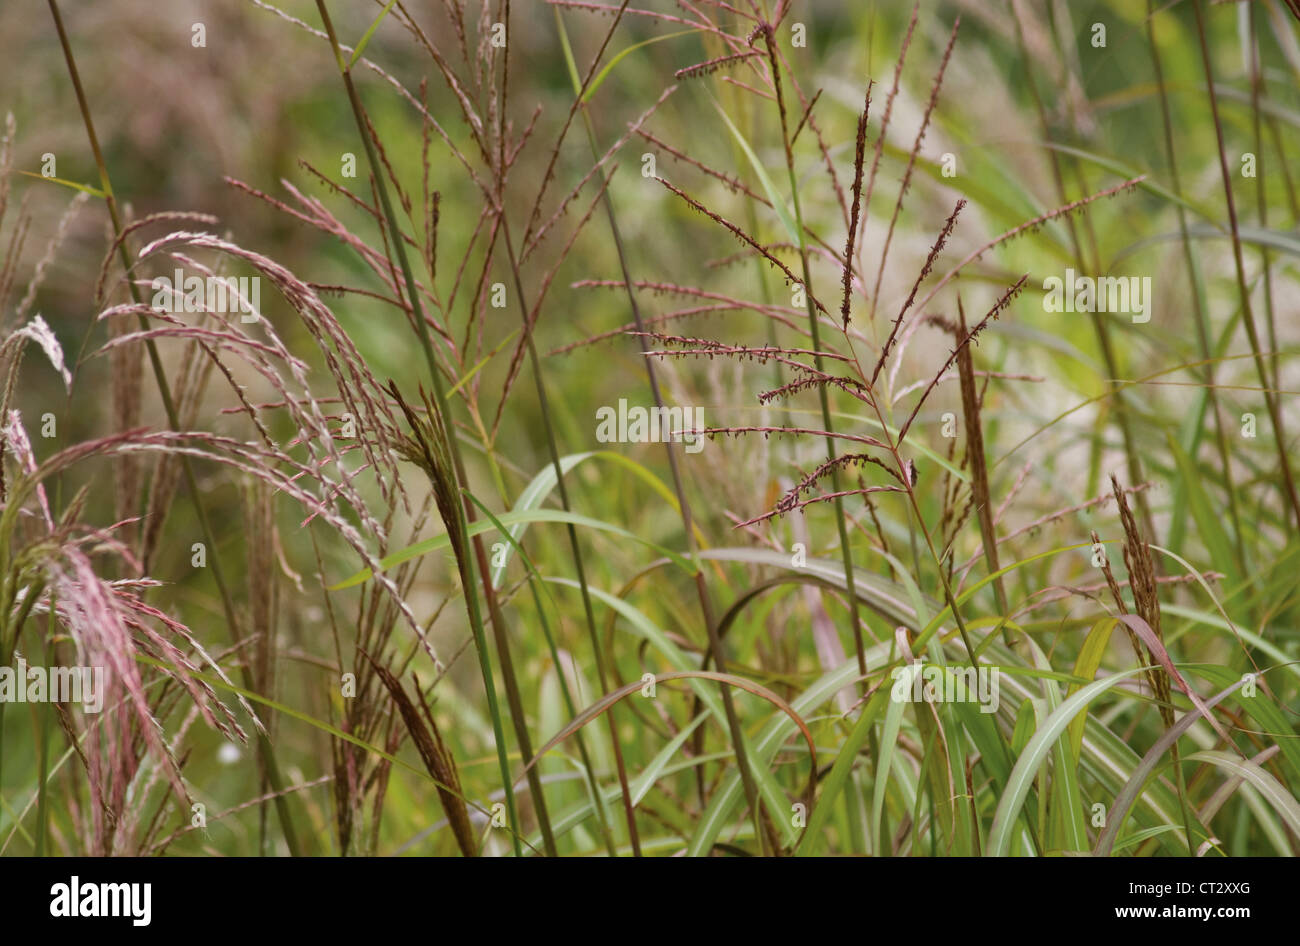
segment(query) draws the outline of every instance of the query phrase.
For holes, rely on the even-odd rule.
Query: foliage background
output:
[[[1296,525],[1283,458],[1295,459],[1298,335],[1296,166],[1300,22],[1283,3],[1201,4],[1258,345],[1247,335],[1194,3],[1163,5],[1153,19],[1163,76],[1155,75],[1145,3],[961,2],[920,4],[871,200],[853,312],[864,359],[874,360],[957,198],[969,201],[927,284],[1000,234],[1064,204],[1145,174],[1145,183],[991,249],[917,313],[888,369],[891,425],[903,421],[954,345],[930,316],[979,318],[1025,273],[1025,290],[973,348],[976,369],[994,373],[980,406],[992,508],[1009,500],[997,524],[1010,613],[1041,655],[1009,648],[992,659],[1035,689],[1028,701],[1005,690],[993,732],[966,713],[926,716],[858,700],[901,662],[891,616],[863,607],[866,642],[887,654],[868,678],[804,713],[817,747],[816,840],[784,830],[809,778],[808,748],[792,737],[764,764],[785,808],[767,814],[785,850],[887,854],[985,853],[1015,764],[1052,709],[1080,686],[1087,634],[1116,607],[1087,548],[1096,529],[1124,580],[1119,516],[1109,480],[1146,487],[1132,499],[1158,565],[1163,642],[1191,685],[1206,699],[1254,668],[1271,668],[1257,714],[1242,701],[1220,711],[1232,747],[1202,720],[1180,742],[1183,757],[1214,751],[1259,762],[1245,773],[1209,756],[1185,763],[1180,787],[1167,753],[1140,797],[1159,807],[1184,791],[1195,823],[1165,823],[1139,804],[1119,835],[1118,853],[1187,853],[1246,855],[1296,852]],[[368,166],[329,45],[254,2],[60,3],[117,196],[131,219],[178,209],[216,215],[214,231],[315,283],[382,288],[352,247],[223,182],[229,177],[285,201],[284,181],[324,203],[370,246],[383,247],[382,226],[312,177],[302,160],[338,181],[342,154],[357,155],[361,193]],[[327,731],[349,719],[338,677],[363,665],[354,644],[370,640],[424,689],[467,800],[486,808],[502,796],[493,730],[454,560],[446,550],[416,560],[405,596],[441,656],[457,654],[445,678],[414,648],[414,635],[367,590],[321,588],[351,575],[365,563],[327,527],[284,499],[262,520],[249,482],[212,463],[196,467],[238,608],[269,644],[263,696],[293,711],[271,714],[276,753],[289,795],[302,853],[341,854],[340,809],[354,802],[372,827],[353,836],[349,853],[457,853],[440,798],[385,691],[371,680],[374,735],[406,768],[367,758],[379,781],[348,803],[339,792],[341,743]],[[596,443],[594,411],[621,399],[650,404],[636,338],[610,333],[632,320],[604,210],[597,207],[553,276],[534,333],[551,399],[544,411],[527,367],[512,377],[519,324],[512,274],[499,248],[484,282],[505,282],[511,305],[475,313],[476,345],[449,384],[490,356],[454,400],[472,492],[499,516],[548,465],[547,422],[567,454],[612,448],[638,467],[588,460],[569,476],[575,511],[682,554],[688,550],[662,446]],[[95,273],[112,237],[101,201],[91,198],[61,225],[74,191],[31,177],[48,151],[66,181],[99,180],[56,35],[44,6],[7,4],[0,11],[0,105],[15,117],[9,214],[0,235],[14,283],[2,319],[7,333],[52,238],[64,229],[22,318],[41,313],[76,371],[71,394],[35,351],[24,360],[14,396],[38,455],[114,433],[117,361],[88,355],[108,337],[93,321]],[[906,3],[816,0],[786,11],[775,34],[802,95],[822,90],[814,113],[825,156],[804,131],[794,151],[802,220],[836,252],[845,244],[842,196],[853,179],[855,131],[867,80],[875,80],[866,138],[868,165],[913,9]],[[634,136],[612,161],[609,191],[634,279],[698,288],[806,319],[778,272],[733,256],[741,244],[641,171],[643,153],[656,153],[659,174],[769,244],[787,239],[773,210]],[[795,541],[834,571],[842,551],[831,504],[746,527],[826,458],[820,437],[723,437],[679,457],[702,548],[750,550],[702,567],[718,614],[779,573]],[[763,194],[762,182],[717,111],[729,115],[786,202],[790,196],[776,111],[744,67],[675,80],[674,72],[720,55],[716,39],[695,33],[646,44],[619,61],[589,102],[593,134],[607,148],[674,82],[680,87],[644,125],[654,136]],[[919,468],[915,508],[890,493],[844,503],[856,569],[910,607],[943,605],[942,575],[985,550],[971,502],[967,441],[941,435],[943,414],[964,415],[954,370],[920,409],[905,452]],[[1094,803],[1109,807],[1167,725],[1150,685],[1133,681],[1095,697],[1084,751],[1050,739],[1031,783],[1012,853],[1095,849]],[[734,732],[713,718],[666,756],[659,753],[701,712],[688,683],[662,681],[652,704],[633,694],[612,716],[630,779],[651,771],[635,818],[645,854],[695,850],[724,780],[736,772]],[[185,831],[186,815],[145,758],[129,802],[160,828],[115,842],[114,853],[288,853],[254,742],[237,748],[200,722],[175,747],[189,792],[210,812],[207,831]],[[707,642],[689,573],[653,565],[655,551],[611,532],[579,529],[590,586],[625,600],[638,619],[596,602],[600,640],[614,683],[700,667]],[[524,227],[575,94],[555,18],[559,10],[581,73],[601,46],[611,17],[538,1],[511,4],[509,119],[516,134],[539,117],[506,189],[505,215]],[[98,853],[85,772],[50,717],[12,705],[3,720],[0,850]],[[729,670],[792,702],[855,654],[843,593],[790,585],[746,605],[728,636]],[[789,380],[770,362],[717,357],[659,360],[667,402],[701,406],[709,426],[821,425],[812,394],[765,406],[756,396]],[[547,796],[562,854],[630,853],[609,732],[600,722],[582,730],[607,802],[608,846],[591,811],[574,739],[541,762]],[[153,560],[151,602],[182,622],[231,669],[250,657],[231,652],[212,571],[188,565],[200,524],[182,487]],[[502,601],[534,750],[572,718],[519,556],[512,555]],[[400,311],[366,295],[325,295],[375,380],[394,379],[413,404],[428,372]],[[1041,281],[1066,270],[1151,276],[1155,299],[1150,323],[1044,311]],[[428,107],[462,151],[479,159],[458,105],[427,54],[392,15],[380,23],[364,53],[414,93],[428,76]],[[468,251],[472,272],[485,263],[474,233],[484,201],[445,146],[435,141],[427,174],[440,195],[439,285]],[[356,78],[395,177],[419,200],[423,168],[420,115],[371,71]],[[542,594],[579,711],[601,690],[578,594],[555,584]],[[750,309],[688,317],[661,330],[738,345],[806,345],[795,332]],[[884,267],[875,316],[867,290],[956,17],[962,21]],[[82,518],[102,529],[115,522],[115,461],[91,460],[61,477],[59,498],[89,487]],[[288,302],[263,286],[264,313],[329,396],[329,366]],[[580,119],[561,144],[543,217],[593,166]],[[538,523],[525,532],[524,547],[545,576],[575,577],[563,527]],[[234,393],[214,380],[201,399],[194,428],[249,439]],[[597,193],[589,183],[521,280],[531,298]],[[715,853],[770,853],[740,801],[720,817]],[[647,15],[625,15],[604,57],[686,27]],[[643,0],[634,6],[689,20],[704,12],[742,38],[752,24],[716,5]],[[970,629],[991,636],[1005,612],[988,584],[961,605]],[[383,6],[353,1],[331,10],[340,39],[355,44]],[[741,727],[754,741],[782,715],[769,702],[735,691]],[[1116,633],[1099,659],[1103,674],[1146,665]],[[841,269],[821,254],[813,269],[818,294],[834,311]],[[445,4],[419,4],[409,10],[450,51]],[[869,432],[863,406],[832,391],[838,429]],[[254,528],[276,527],[270,572],[252,575]],[[680,293],[640,291],[647,318],[690,306]],[[510,837],[470,811],[484,853],[510,853]],[[256,404],[273,390],[235,358],[230,368]],[[537,812],[520,780],[522,836],[540,847]],[[168,422],[147,380],[139,424],[163,430]],[[186,702],[155,704],[165,734],[178,732]],[[183,371],[185,342],[159,344],[170,377]],[[685,655],[676,665],[636,621],[644,619]],[[1285,436],[1276,442],[1262,388],[1276,392]],[[459,339],[471,316],[465,304],[439,316]],[[315,5],[294,0],[282,10],[319,29]],[[55,412],[58,438],[36,440],[34,419]],[[37,653],[45,621],[33,618],[19,651]],[[60,766],[42,781],[41,732]],[[391,511],[368,481],[361,488],[380,520]],[[944,623],[946,659],[960,664],[961,642]],[[407,463],[400,475],[413,494],[430,484]],[[937,567],[923,533],[952,541]],[[1241,176],[1242,153],[1258,153],[1258,177]],[[516,776],[525,762],[511,728],[508,749]],[[413,523],[398,509],[391,552]],[[793,22],[807,26],[807,47],[790,45]],[[268,424],[286,442],[296,435],[282,416]],[[966,828],[940,825],[951,800]],[[1258,35],[1259,84],[1252,83],[1251,35]],[[206,48],[190,46],[195,22],[206,25]],[[1092,46],[1092,23],[1106,24],[1106,47]],[[1257,416],[1258,437],[1243,437],[1243,414]],[[1167,708],[1193,712],[1176,686]],[[980,557],[964,585],[988,573]]]

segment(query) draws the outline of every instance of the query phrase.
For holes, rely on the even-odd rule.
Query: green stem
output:
[[[549,401],[535,344],[527,306],[525,302],[518,264],[507,222],[503,215],[501,224],[523,324],[522,329],[528,353],[549,453],[555,474],[560,502],[564,511],[571,511],[570,503],[555,432],[551,422]],[[581,593],[586,624],[594,654],[602,696],[610,692],[608,672],[599,639],[582,556],[575,526],[568,522],[566,529]],[[613,708],[605,714],[617,770],[631,846],[635,857],[641,856],[641,848],[620,741],[618,737]],[[532,767],[529,772],[536,772],[538,768]]]
[[[677,455],[670,442],[664,443],[684,530],[688,554],[697,569],[694,576],[697,597],[717,672],[727,673],[725,653],[718,633],[704,574],[697,555],[692,512],[685,490]],[[776,849],[775,841],[765,829],[757,791],[750,765],[743,735],[730,690],[727,686],[720,684],[721,698],[735,752],[745,797],[755,824],[755,831],[763,853]],[[645,333],[646,328],[635,293],[626,254],[606,179],[606,187],[602,200],[618,257],[626,291],[633,314],[653,401],[662,415],[664,404],[653,359],[644,356],[649,346]],[[581,101],[583,90],[574,76],[574,83],[593,160],[599,160],[600,154],[594,129],[586,103]],[[562,40],[567,48],[568,42],[559,11],[556,7],[554,12]]]
[[[497,201],[500,212],[500,222],[522,322],[522,331],[529,358],[549,453],[556,478],[557,490],[562,507],[566,512],[571,510],[566,481],[551,416],[550,405],[523,288],[519,265],[505,212],[505,104],[507,97],[509,55],[508,48],[504,56],[501,103],[498,113]],[[589,637],[593,649],[602,696],[609,692],[609,678],[599,641],[585,567],[575,526],[568,522],[566,530],[580,590]],[[632,851],[635,857],[641,857],[641,847],[627,774],[613,708],[606,715]],[[615,856],[613,839],[604,820],[602,807],[601,822],[610,856]],[[538,777],[540,771],[534,766],[528,770],[531,777]],[[509,0],[505,9],[506,25],[509,32]],[[563,669],[557,664],[557,672],[563,682]]]
[[[775,39],[769,27],[765,35],[780,118],[782,140],[791,192],[801,263],[805,300],[814,354],[814,366],[819,373],[825,374],[821,353],[819,320],[813,300],[810,266],[792,149],[787,126],[787,116],[780,78],[780,68],[775,52]],[[835,511],[842,561],[845,570],[846,588],[859,673],[865,679],[867,671],[849,536],[843,502],[839,467],[832,467],[830,472]],[[828,385],[817,385],[826,438],[827,460],[834,461],[836,457],[833,422],[829,404]]]
[[[397,223],[383,174],[367,129],[362,106],[324,1],[315,0],[334,52],[366,153],[401,270],[421,346],[429,371],[435,404],[445,424],[449,452],[452,458],[454,475],[461,480],[463,467],[454,422],[448,408],[442,376],[437,366],[427,323],[407,254],[402,233]],[[457,554],[457,561],[469,618],[480,660],[480,667],[493,726],[496,750],[511,827],[515,856],[523,856],[518,832],[519,824],[507,753],[506,744],[492,671],[491,661],[477,596],[473,560],[469,555]],[[459,532],[468,536],[468,523],[463,501],[458,498],[456,504]],[[458,492],[463,484],[457,483]]]
[[[1197,267],[1187,227],[1185,210],[1181,203],[1176,203],[1179,231],[1193,299],[1201,356],[1205,363],[1205,389],[1208,402],[1215,418],[1216,440],[1225,479],[1225,485],[1238,559],[1245,565],[1246,557],[1235,488],[1215,380],[1215,369],[1211,352],[1209,323],[1197,273]],[[1159,90],[1166,155],[1173,193],[1181,198],[1182,192],[1173,138],[1173,127],[1168,96],[1165,86],[1162,64],[1154,34],[1155,0],[1148,0],[1148,41]]]
[[[1263,394],[1270,415],[1280,463],[1280,477],[1279,488],[1296,521],[1300,526],[1300,500],[1290,466],[1280,411],[1262,350],[1246,280],[1243,253],[1223,131],[1214,84],[1212,65],[1205,28],[1204,17],[1200,0],[1194,0],[1193,4],[1208,96],[1216,134],[1217,149],[1231,232],[1235,271],[1243,316]]]

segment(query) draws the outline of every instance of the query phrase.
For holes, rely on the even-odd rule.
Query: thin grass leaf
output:
[[[1145,672],[1144,667],[1109,676],[1086,686],[1068,698],[1043,721],[1017,761],[994,816],[989,835],[986,855],[991,856],[1006,856],[1009,852],[1012,829],[1023,805],[1032,781],[1059,737],[1065,730],[1072,719],[1094,699],[1129,677]]]

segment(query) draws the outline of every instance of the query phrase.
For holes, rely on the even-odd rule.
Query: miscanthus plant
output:
[[[468,3],[281,6],[249,0],[248,21],[322,67],[328,145],[279,178],[256,166],[222,179],[228,212],[130,211],[78,69],[96,54],[50,0],[50,33],[86,147],[62,166],[93,168],[94,185],[33,165],[11,116],[0,156],[0,225],[10,230],[0,274],[0,851],[7,853],[201,853],[529,855],[1243,855],[1296,853],[1300,838],[1296,636],[1295,297],[1297,11],[1269,2],[1235,13],[1196,1],[1133,18],[1044,4],[866,5],[835,20],[811,3]],[[77,221],[97,215],[103,263],[76,269],[80,304],[55,318],[46,281]],[[106,668],[102,710],[17,689],[16,668]],[[34,263],[22,248],[41,221],[12,193],[60,186],[78,191]],[[271,212],[279,244],[240,221]],[[592,419],[619,415],[614,444]]]

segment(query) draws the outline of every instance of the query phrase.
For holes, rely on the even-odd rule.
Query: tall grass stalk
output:
[[[814,305],[809,258],[792,147],[789,133],[785,100],[783,94],[773,28],[770,24],[765,24],[764,37],[778,109],[783,150],[790,187],[808,320],[816,370],[824,373],[818,315]],[[864,645],[856,589],[854,564],[842,496],[837,495],[834,502],[836,524],[839,538],[841,559],[844,567],[850,622],[859,672],[864,678],[867,673]],[[827,462],[834,461],[837,455],[827,387],[822,384],[818,390],[823,427],[826,431]],[[833,466],[830,471],[832,492],[838,494],[842,492],[839,468]],[[860,183],[861,159],[858,163],[858,179]]]
[[[1296,527],[1300,529],[1300,497],[1292,471],[1281,412],[1277,400],[1278,395],[1267,368],[1246,278],[1241,236],[1214,80],[1213,67],[1207,39],[1201,0],[1192,0],[1205,79],[1206,90],[1217,141],[1217,152],[1228,215],[1235,272],[1243,319],[1272,427],[1279,461],[1279,489],[1295,520]],[[1257,182],[1257,188],[1264,185],[1261,177]]]
[[[398,258],[412,315],[428,370],[436,409],[446,428],[446,447],[453,461],[453,475],[458,478],[457,493],[463,488],[463,470],[455,427],[445,395],[445,387],[434,354],[428,327],[405,247],[404,237],[392,207],[383,173],[375,154],[360,99],[352,79],[351,68],[344,58],[324,0],[316,0],[316,5],[331,44],[367,156],[389,230],[393,250]],[[474,635],[493,731],[508,816],[510,820],[515,856],[523,856],[518,830],[520,826],[509,765],[505,737],[493,677],[492,664],[478,602],[474,561],[461,548],[456,556],[470,624]],[[468,534],[468,522],[465,505],[468,501],[458,495],[454,504],[460,535]],[[533,798],[541,820],[546,826],[544,802],[539,788]]]
[[[670,443],[664,443],[665,454],[668,459],[689,558],[695,563],[694,583],[701,614],[714,663],[719,673],[727,673],[726,653],[717,631],[710,595],[698,556],[694,533],[694,520],[686,493],[677,452]],[[763,818],[742,731],[729,688],[721,683],[719,689],[745,796],[762,850],[766,853],[776,852],[777,846],[772,831]],[[664,403],[652,357],[645,357],[649,347],[646,329],[638,301],[612,199],[606,186],[602,199],[618,259],[626,293],[636,326],[653,402],[662,417]],[[569,59],[571,77],[593,160],[599,160],[600,153],[594,128],[584,96],[586,83],[578,80],[568,39],[559,10],[555,7],[554,12],[561,39]],[[623,0],[617,15],[620,19],[630,0]]]
[[[1117,423],[1123,439],[1125,459],[1129,479],[1135,483],[1145,481],[1140,455],[1132,429],[1128,401],[1118,380],[1120,376],[1107,320],[1094,313],[1091,321],[1106,370]],[[1013,16],[1018,47],[1026,66],[1026,84],[1030,91],[1045,142],[1052,139],[1051,124],[1037,81],[1028,68],[1029,55],[1020,18]],[[1074,258],[1083,269],[1100,275],[1101,259],[1087,260],[1073,216],[1065,218]],[[1055,149],[1048,149],[1049,163],[1058,201],[1063,204],[1070,200],[1061,166],[1061,157]],[[1145,496],[1139,494],[1136,500],[1143,523],[1149,532],[1154,534],[1154,522]]]
[[[556,486],[562,508],[567,512],[571,511],[568,489],[552,420],[550,402],[534,338],[533,326],[525,299],[519,264],[510,230],[509,222],[505,215],[505,121],[509,68],[509,46],[503,58],[503,73],[498,135],[500,146],[497,158],[497,201],[502,210],[500,223],[522,322],[522,332],[528,354],[549,454],[556,478]],[[609,676],[599,638],[581,550],[575,525],[566,523],[566,530],[581,596],[585,621],[596,664],[598,680],[603,695],[609,692]],[[623,754],[612,708],[606,717],[632,853],[641,856],[640,843]],[[613,840],[600,811],[600,821],[609,854],[614,855]],[[507,35],[510,27],[510,4],[507,0],[504,12]],[[599,798],[593,775],[592,786],[594,798]],[[537,778],[537,768],[530,770],[531,777]],[[610,36],[618,25],[616,21],[610,28]],[[563,676],[563,668],[557,664],[557,673]],[[525,758],[531,757],[531,750],[524,750]]]
[[[1212,357],[1210,324],[1199,275],[1199,268],[1188,231],[1186,211],[1181,202],[1175,202],[1180,241],[1192,298],[1197,336],[1204,365],[1205,395],[1214,417],[1215,438],[1223,473],[1236,554],[1244,565],[1246,561],[1246,552],[1237,498],[1237,492],[1227,443],[1224,416],[1221,410],[1217,388],[1215,365]],[[1160,52],[1155,36],[1156,0],[1148,0],[1147,38],[1159,96],[1165,152],[1173,194],[1181,198],[1183,193],[1174,139],[1171,109]]]

